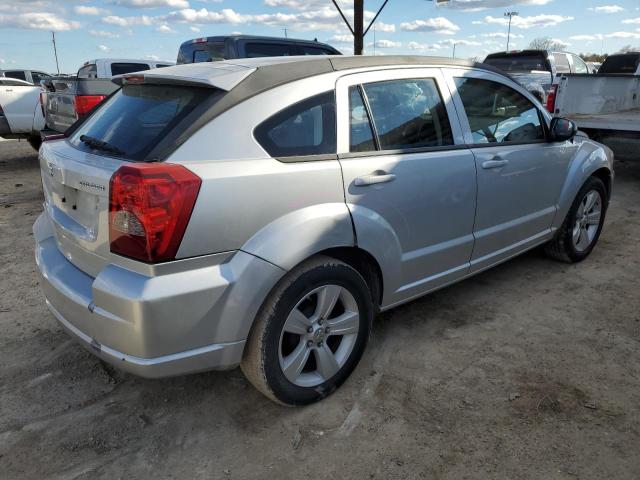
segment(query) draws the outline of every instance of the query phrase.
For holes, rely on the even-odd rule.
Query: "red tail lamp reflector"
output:
[[[109,232],[111,252],[150,263],[156,263],[175,259],[196,201],[201,184],[201,179],[187,168],[177,164],[154,163],[150,164],[130,164],[120,167],[113,175],[110,181],[109,197]]]
[[[75,97],[75,106],[76,112],[78,116],[82,116],[87,114],[107,97],[104,95],[79,95]]]
[[[546,108],[549,112],[553,114],[555,110],[555,103],[558,85],[556,84],[552,84],[550,88],[550,90],[547,97]]]

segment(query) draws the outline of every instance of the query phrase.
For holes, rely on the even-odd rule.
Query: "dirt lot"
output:
[[[103,478],[244,479],[258,478],[449,479],[640,479],[640,182],[640,163],[618,162],[616,189],[603,235],[591,257],[580,265],[564,265],[548,260],[535,251],[483,274],[383,315],[376,322],[370,347],[355,374],[336,394],[315,406],[293,409],[276,406],[257,393],[237,370],[155,381],[139,379],[105,367],[63,332],[44,305],[35,272],[31,226],[41,210],[41,190],[36,156],[26,143],[0,141],[0,477],[4,479],[99,479]]]

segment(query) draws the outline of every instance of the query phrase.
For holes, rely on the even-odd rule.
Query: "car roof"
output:
[[[298,39],[286,37],[287,38],[279,37],[262,36],[239,34],[233,35],[219,35],[215,36],[199,37],[182,42],[181,46],[193,43],[205,37],[209,41],[223,41],[228,39],[237,40],[253,40],[269,42],[277,41],[289,43],[297,43],[314,45],[325,46],[329,46],[335,50],[335,48],[330,45],[314,40]]]
[[[490,65],[458,59],[443,57],[417,56],[351,56],[333,55],[331,56],[290,56],[249,58],[175,65],[158,70],[146,71],[144,75],[147,83],[179,83],[218,88],[228,91],[235,89],[242,82],[252,84],[251,90],[257,93],[287,83],[321,74],[352,69],[397,66],[448,66],[474,68],[490,71],[505,77],[510,78],[506,73]],[[115,77],[114,81],[121,84],[126,75]],[[286,64],[286,68],[281,67]]]

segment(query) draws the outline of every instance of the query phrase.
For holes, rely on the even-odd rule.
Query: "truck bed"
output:
[[[640,108],[635,108],[626,111],[600,114],[569,114],[567,117],[576,122],[579,128],[589,129],[608,130],[636,132],[640,132]]]

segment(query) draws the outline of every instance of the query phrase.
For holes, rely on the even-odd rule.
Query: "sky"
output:
[[[73,73],[88,59],[112,57],[157,59],[175,61],[179,46],[183,41],[198,37],[237,33],[276,36],[293,38],[314,39],[331,44],[347,55],[352,53],[352,37],[330,0],[0,0],[0,69],[19,68],[42,70],[55,73],[56,69],[50,33],[55,31],[61,73]],[[483,59],[488,53],[505,50],[508,24],[503,12],[516,11],[519,15],[513,18],[509,49],[524,49],[536,37],[549,37],[564,45],[566,50],[576,53],[613,53],[628,45],[640,49],[640,0],[451,0],[447,5],[437,5],[431,0],[390,0],[365,39],[366,54],[415,54],[452,56],[454,43],[456,57]],[[365,0],[365,26],[384,0]],[[348,17],[352,17],[349,0],[338,0]]]

